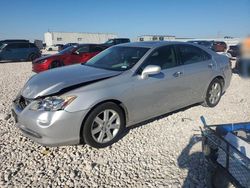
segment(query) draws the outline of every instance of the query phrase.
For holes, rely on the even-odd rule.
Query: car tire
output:
[[[53,61],[50,65],[49,69],[51,69],[63,66],[65,65],[60,61]]]
[[[30,54],[28,60],[31,61],[32,61],[38,58],[39,56],[36,54]]]
[[[121,135],[125,129],[125,116],[122,109],[119,106],[112,102],[108,102],[99,105],[93,109],[87,117],[83,125],[81,136],[86,144],[87,144],[95,148],[103,148],[111,145],[117,141],[118,141]],[[105,115],[103,114],[106,114],[106,122],[105,119]]]
[[[215,79],[210,83],[206,93],[206,96],[204,101],[202,105],[206,107],[214,107],[218,104],[220,100],[222,95],[222,91],[223,89],[222,84],[220,80],[216,78],[217,79]]]

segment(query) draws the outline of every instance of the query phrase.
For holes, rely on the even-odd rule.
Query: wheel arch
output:
[[[225,80],[223,76],[219,75],[215,77],[212,81],[216,79],[220,80],[221,84],[222,84],[222,88],[223,88],[225,84]]]
[[[225,83],[225,78],[221,75],[217,75],[213,77],[210,81],[205,88],[205,89],[203,93],[203,97],[205,100],[207,90],[211,82],[213,82],[215,79],[219,79],[222,84],[222,89],[224,89]]]
[[[83,128],[87,118],[92,111],[98,106],[104,103],[110,102],[114,103],[121,108],[122,111],[124,115],[125,119],[125,125],[127,124],[128,120],[128,111],[125,105],[120,101],[116,99],[106,99],[108,100],[104,100],[100,102],[99,102],[93,106],[91,108],[87,113],[83,119],[81,125],[79,134],[80,138],[80,143],[83,143],[84,141],[83,135],[82,134]]]

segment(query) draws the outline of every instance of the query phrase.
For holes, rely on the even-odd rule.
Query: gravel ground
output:
[[[230,87],[223,97],[219,105],[214,108],[207,108],[200,106],[194,106],[166,116],[161,117],[130,129],[128,133],[117,143],[107,148],[97,150],[85,145],[57,147],[47,149],[22,136],[20,132],[14,125],[13,119],[9,117],[10,108],[11,102],[14,98],[19,90],[32,74],[30,61],[20,63],[6,63],[0,64],[0,178],[0,187],[49,187],[119,187],[205,187],[205,163],[201,151],[201,147],[199,126],[201,126],[199,118],[203,114],[207,119],[208,123],[226,123],[242,121],[250,121],[250,100],[249,96],[250,90],[250,81],[242,79],[234,73]]]

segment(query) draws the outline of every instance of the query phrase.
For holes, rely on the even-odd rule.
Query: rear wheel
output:
[[[214,107],[218,104],[221,98],[222,94],[222,84],[220,80],[218,79],[214,79],[210,84],[207,91],[205,100],[203,104],[203,106]]]
[[[39,56],[36,54],[30,54],[28,59],[31,61],[32,61],[38,58]]]
[[[53,61],[50,66],[50,70],[51,69],[63,66],[63,63],[59,61]]]
[[[118,140],[125,127],[125,118],[122,110],[119,106],[114,103],[110,102],[107,102],[102,104],[98,106],[92,111],[91,111],[86,120],[83,126],[83,129],[82,136],[86,144],[96,148],[102,148],[111,145]]]

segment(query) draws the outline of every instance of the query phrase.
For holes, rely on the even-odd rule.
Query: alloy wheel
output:
[[[119,131],[121,124],[121,120],[119,114],[115,111],[110,109],[106,109],[98,114],[95,118],[92,124],[91,129],[91,134],[93,139],[97,142],[102,144],[110,141],[113,140]]]
[[[210,91],[209,92],[209,101],[211,104],[215,104],[220,100],[221,92],[221,85],[219,83],[215,82],[212,86]]]

